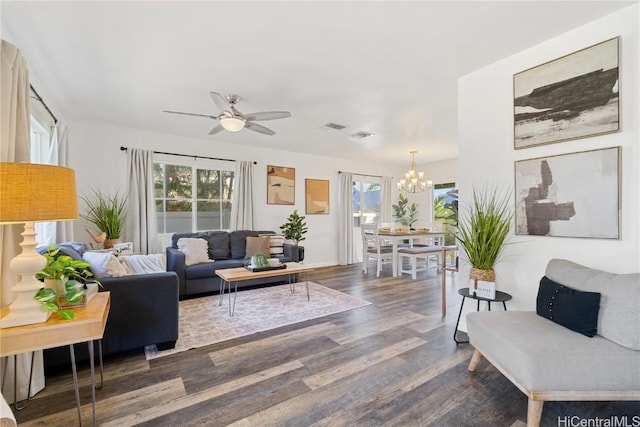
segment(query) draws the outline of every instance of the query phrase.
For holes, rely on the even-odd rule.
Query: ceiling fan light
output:
[[[245,125],[245,121],[241,119],[234,117],[224,117],[220,119],[220,125],[226,130],[232,132],[237,132],[243,129]]]

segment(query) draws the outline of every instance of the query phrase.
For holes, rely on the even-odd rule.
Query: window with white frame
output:
[[[354,227],[360,227],[360,224],[366,224],[375,223],[378,219],[381,202],[381,185],[380,178],[368,176],[353,175],[353,189],[352,196],[354,223]]]
[[[159,233],[167,233],[222,229],[228,229],[230,224],[234,172],[223,168],[213,162],[208,162],[199,158],[196,164],[178,164],[167,162],[154,162],[154,181],[158,228]]]

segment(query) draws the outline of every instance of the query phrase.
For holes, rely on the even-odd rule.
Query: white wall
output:
[[[91,188],[126,191],[127,186],[126,153],[119,150],[120,146],[211,157],[257,161],[254,171],[254,197],[255,209],[254,228],[278,231],[290,213],[296,208],[300,214],[305,215],[305,201],[304,190],[306,178],[330,180],[330,215],[306,215],[309,231],[303,244],[305,248],[305,263],[316,266],[337,264],[338,212],[338,170],[365,174],[382,175],[392,175],[395,169],[389,166],[349,160],[312,156],[295,153],[244,146],[222,142],[220,138],[194,139],[131,129],[102,126],[94,124],[74,122],[70,124],[71,166],[76,170],[78,190],[79,195],[91,194]],[[296,185],[295,206],[266,205],[266,168],[267,164],[296,168]],[[75,221],[75,240],[88,242],[89,238],[84,229],[84,220]]]
[[[512,236],[505,258],[496,268],[498,289],[511,293],[514,297],[508,308],[534,310],[539,279],[543,276],[547,261],[552,258],[565,258],[584,265],[616,273],[639,272],[640,266],[639,195],[640,191],[639,166],[640,162],[639,135],[639,34],[639,6],[636,4],[467,75],[459,78],[459,181],[461,210],[470,197],[473,185],[500,184],[514,185],[514,162],[518,160],[616,146],[622,146],[621,205],[620,240],[584,239],[535,236]],[[616,36],[620,36],[620,90],[621,132],[520,150],[513,150],[513,97],[512,80],[514,74],[524,70]]]

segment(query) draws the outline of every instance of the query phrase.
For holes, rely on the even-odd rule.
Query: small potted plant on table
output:
[[[52,312],[57,313],[64,319],[73,319],[73,311],[67,310],[60,310],[60,305],[78,304],[82,302],[86,294],[85,290],[87,279],[93,276],[92,272],[87,269],[91,266],[88,262],[81,260],[77,260],[70,256],[66,255],[59,255],[60,249],[55,244],[51,244],[43,255],[47,262],[44,268],[36,274],[36,278],[44,280],[45,286],[36,293],[35,299],[42,303],[43,308]],[[95,281],[91,282],[100,285],[99,281]]]
[[[82,196],[81,198],[86,206],[86,212],[80,216],[91,223],[101,232],[105,233],[105,239],[103,245],[104,250],[110,248],[115,244],[119,242],[125,223],[126,215],[126,197],[121,195],[118,191],[112,194],[106,193],[95,189],[93,198]]]

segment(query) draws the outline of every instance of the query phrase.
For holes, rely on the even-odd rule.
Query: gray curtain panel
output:
[[[0,43],[1,66],[0,71],[0,102],[0,162],[29,162],[30,114],[29,98],[30,94],[29,74],[26,60],[17,47],[3,40]],[[23,225],[0,225],[0,306],[4,307],[12,302],[14,298],[12,287],[20,278],[9,267],[10,262],[20,251],[19,243],[23,240],[21,236]],[[17,399],[21,400],[27,398],[31,358],[29,354],[17,355]],[[5,372],[12,373],[5,378],[1,377],[0,381],[5,387],[2,391],[3,396],[10,402],[14,400],[13,385],[13,356],[0,360],[0,377]],[[42,351],[35,351],[31,391],[32,396],[44,388],[44,375]]]
[[[161,252],[158,235],[157,218],[155,203],[153,177],[153,152],[149,150],[135,149],[129,148],[127,152],[128,174],[127,215],[127,240],[133,242],[134,251],[148,254]]]
[[[392,193],[393,177],[381,177],[381,205],[380,212],[379,223],[392,221]]]
[[[338,261],[339,265],[347,265],[356,262],[355,255],[353,237],[353,182],[352,173],[346,172],[339,173],[339,202],[338,207],[339,219],[338,252]]]
[[[230,222],[230,230],[253,230],[253,173],[253,162],[249,161],[236,161],[236,167],[234,177],[234,183],[233,198]]]

